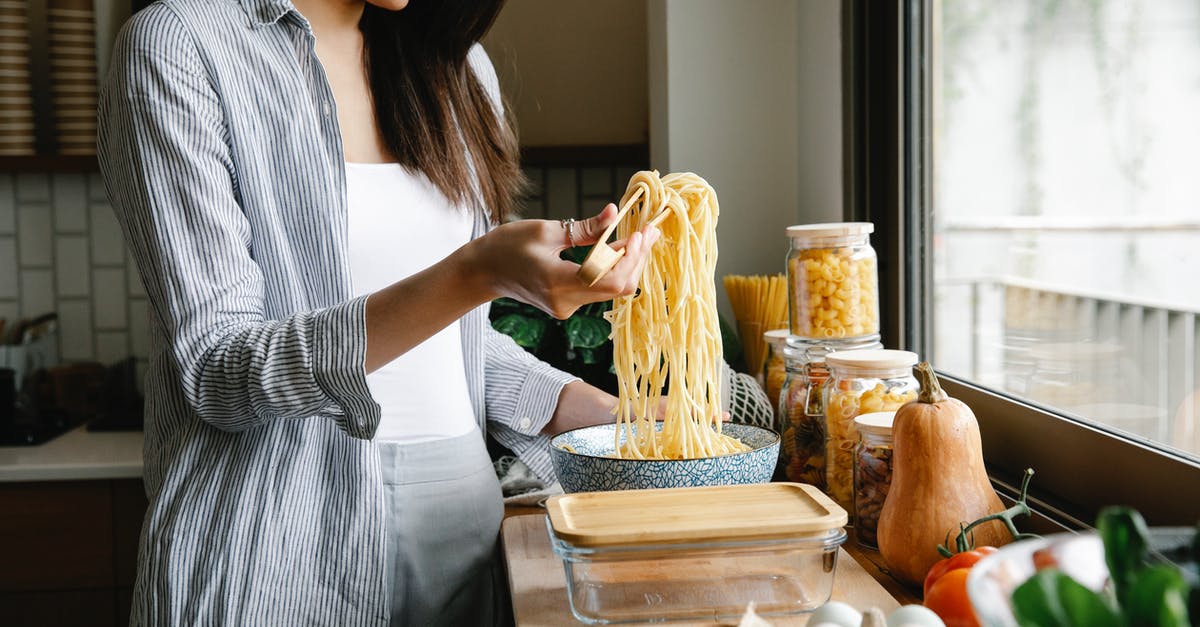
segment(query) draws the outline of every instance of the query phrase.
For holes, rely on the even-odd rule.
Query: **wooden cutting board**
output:
[[[515,620],[517,627],[558,627],[580,623],[572,616],[566,591],[566,581],[562,561],[552,552],[544,515],[520,515],[504,519],[501,533]],[[843,550],[840,550],[832,598],[849,604],[860,610],[870,607],[878,607],[886,614],[900,605],[877,581]],[[807,623],[806,615],[766,618],[771,624],[780,627],[802,626]],[[724,625],[737,625],[737,620],[726,623],[706,622],[673,622],[668,624],[682,627]]]

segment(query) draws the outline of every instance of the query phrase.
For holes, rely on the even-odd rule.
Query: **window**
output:
[[[1200,458],[1200,379],[1196,335],[1200,311],[1200,284],[1193,276],[1200,263],[1200,116],[1200,5],[1191,0],[1120,1],[1028,0],[1000,3],[981,0],[935,0],[932,4],[932,181],[934,360],[946,371],[1195,458]]]
[[[1194,174],[1200,149],[1200,5],[1188,0],[1122,3],[1115,0],[901,0],[893,4],[848,0],[848,188],[852,216],[880,224],[885,334],[928,358],[979,416],[989,468],[999,480],[1013,480],[1024,466],[1033,466],[1044,501],[1089,524],[1100,506],[1115,502],[1135,504],[1155,524],[1193,524],[1200,514],[1200,279],[1200,178]]]

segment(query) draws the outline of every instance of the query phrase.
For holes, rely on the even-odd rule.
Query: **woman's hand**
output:
[[[636,289],[651,247],[661,234],[656,227],[650,227],[610,246],[615,249],[626,248],[626,253],[608,274],[591,287],[576,276],[580,265],[559,258],[560,253],[571,246],[571,239],[559,221],[539,220],[523,220],[499,226],[466,246],[462,252],[469,255],[474,272],[486,279],[495,297],[506,296],[533,305],[559,319],[567,318],[583,305],[633,293]],[[597,216],[574,223],[574,244],[580,246],[593,244],[616,217],[616,206],[610,203]]]

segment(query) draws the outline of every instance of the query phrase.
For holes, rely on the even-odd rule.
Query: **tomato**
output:
[[[984,557],[997,551],[997,547],[986,546],[956,554],[951,557],[940,560],[931,567],[924,581],[923,593],[927,598],[933,583],[952,570],[971,567]]]
[[[975,615],[967,593],[966,580],[971,568],[984,557],[997,551],[996,547],[987,546],[959,553],[935,563],[927,574],[924,583],[924,605],[933,611],[945,622],[947,627],[979,627],[979,622]]]
[[[979,627],[980,624],[973,610],[967,591],[966,582],[970,568],[960,568],[948,572],[934,582],[924,600],[924,605],[938,615],[944,622],[947,627]]]

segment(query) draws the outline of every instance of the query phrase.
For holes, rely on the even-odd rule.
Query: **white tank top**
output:
[[[349,253],[352,282],[355,295],[371,293],[427,268],[469,241],[474,223],[469,212],[453,205],[423,175],[416,175],[396,164],[371,164],[347,163]],[[374,399],[381,405],[382,417],[375,439],[412,443],[462,436],[477,427],[467,385],[459,321],[455,322],[365,378]]]

